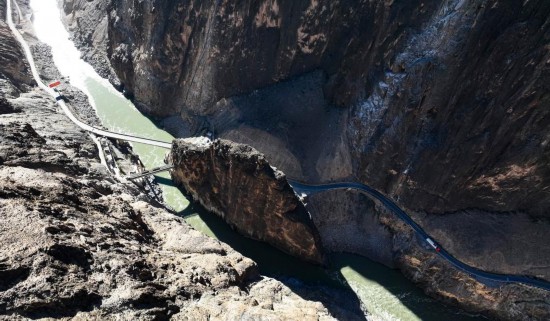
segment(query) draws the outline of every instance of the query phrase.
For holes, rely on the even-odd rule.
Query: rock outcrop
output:
[[[263,155],[249,146],[224,140],[211,141],[205,138],[175,139],[168,161],[175,167],[170,171],[173,181],[184,188],[192,197],[206,208],[220,216],[233,227],[246,236],[266,242],[290,254],[314,263],[323,263],[324,257],[323,250],[318,233],[306,208],[287,181],[283,173],[270,166]]]
[[[30,68],[26,60],[22,59],[23,53],[22,49],[20,49],[16,40],[11,33],[9,28],[4,21],[6,14],[6,5],[4,1],[0,5],[0,66],[2,66],[0,73],[0,91],[1,89],[0,96],[11,95],[16,95],[21,90],[25,90],[29,86],[34,84],[30,71]]]

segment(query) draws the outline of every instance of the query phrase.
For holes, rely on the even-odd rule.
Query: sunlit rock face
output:
[[[315,263],[323,263],[323,252],[318,233],[305,207],[288,183],[284,174],[276,169],[271,167],[263,155],[249,146],[222,140],[213,141],[196,139],[182,139],[175,141],[169,158],[174,167],[171,172],[173,180],[191,194],[193,198],[209,210],[217,214],[241,233],[252,238],[265,241],[290,254]]]
[[[30,67],[26,61],[20,58],[23,54],[23,53],[5,21],[0,20],[0,65],[2,68],[0,71],[0,85],[0,98],[8,95],[12,96],[17,95],[18,90],[23,90],[34,84],[30,71]],[[0,17],[6,17],[6,3],[0,3]],[[1,109],[5,109],[2,107],[8,105],[4,102],[0,102]],[[15,19],[15,23],[17,23],[18,19]]]

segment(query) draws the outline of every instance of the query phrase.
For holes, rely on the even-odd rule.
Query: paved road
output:
[[[59,93],[45,85],[41,80],[38,72],[30,49],[27,43],[14,25],[12,17],[11,2],[10,0],[6,0],[7,6],[6,14],[8,26],[22,47],[26,57],[30,65],[32,74],[39,87],[56,99],[58,104],[71,121],[84,130],[100,136],[108,137],[128,141],[150,145],[168,149],[171,149],[171,143],[162,141],[154,140],[136,136],[117,133],[101,129],[87,124],[78,119],[72,112],[65,103]]]
[[[343,189],[355,189],[365,193],[382,203],[387,209],[391,211],[412,228],[424,240],[430,239],[434,243],[431,247],[437,248],[437,253],[457,268],[465,272],[481,281],[488,280],[509,283],[521,283],[550,291],[550,282],[526,276],[518,275],[512,275],[500,274],[483,271],[468,265],[460,261],[454,257],[433,240],[412,218],[393,202],[376,190],[366,185],[352,182],[347,182],[318,185],[312,185],[304,184],[296,181],[288,180],[292,187],[299,193],[304,193],[310,195],[330,190]]]

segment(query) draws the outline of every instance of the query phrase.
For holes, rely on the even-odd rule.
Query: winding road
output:
[[[434,241],[432,237],[425,232],[414,220],[395,203],[376,190],[366,185],[353,182],[348,182],[334,183],[322,185],[310,185],[291,180],[289,180],[290,185],[294,188],[296,192],[310,195],[331,190],[346,189],[354,189],[362,192],[377,200],[396,215],[407,224],[429,245],[443,258],[460,270],[472,276],[476,277],[479,281],[488,280],[507,283],[520,283],[550,291],[550,282],[526,276],[500,274],[483,271],[458,260]]]
[[[479,279],[489,280],[508,283],[521,283],[550,291],[550,282],[525,276],[513,275],[508,275],[486,272],[465,264],[454,257],[439,245],[407,214],[392,201],[387,198],[379,192],[368,186],[363,184],[350,182],[337,183],[322,185],[308,185],[296,181],[288,180],[292,187],[299,193],[314,194],[330,190],[343,189],[355,189],[365,193],[379,201],[388,209],[394,213],[407,224],[430,245],[436,250],[441,257],[445,259],[457,268]],[[29,46],[14,25],[12,17],[11,0],[6,0],[7,6],[6,14],[8,26],[24,50],[25,55],[30,65],[32,74],[39,87],[55,98],[58,104],[71,121],[84,130],[97,135],[117,139],[150,145],[168,149],[172,147],[171,143],[108,131],[87,124],[78,119],[64,102],[61,95],[56,91],[44,84],[41,80],[38,72]],[[162,167],[147,172],[135,175],[134,179],[157,171],[166,170],[169,168]]]
[[[39,87],[55,98],[59,106],[72,122],[82,129],[88,132],[101,136],[122,140],[156,146],[162,148],[171,149],[171,142],[159,141],[136,136],[118,133],[105,130],[89,125],[83,122],[76,117],[65,103],[61,94],[46,85],[42,81],[38,72],[29,46],[14,24],[12,17],[11,0],[6,0],[7,6],[6,15],[6,19],[9,27],[23,49],[30,66],[32,75]]]

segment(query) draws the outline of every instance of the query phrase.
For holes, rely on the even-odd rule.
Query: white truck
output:
[[[439,245],[438,247],[437,244],[430,238],[426,238],[426,240],[430,245],[431,246],[438,252],[440,251]]]

